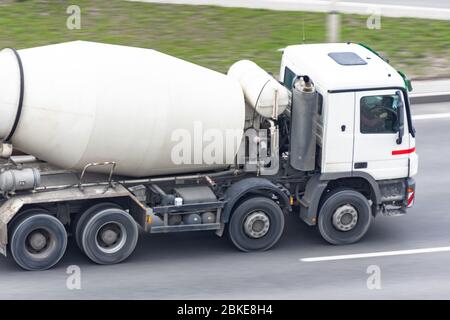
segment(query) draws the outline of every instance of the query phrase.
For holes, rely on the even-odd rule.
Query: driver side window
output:
[[[366,96],[361,98],[360,103],[360,130],[363,134],[386,133],[397,133],[397,110],[399,97],[396,95],[378,95],[376,96]]]

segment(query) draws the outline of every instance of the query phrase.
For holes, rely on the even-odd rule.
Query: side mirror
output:
[[[400,91],[397,91],[396,94],[398,96],[397,113],[397,128],[398,136],[396,142],[398,144],[402,144],[402,140],[404,135],[404,106],[402,98],[402,95]]]

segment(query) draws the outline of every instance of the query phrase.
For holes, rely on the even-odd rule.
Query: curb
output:
[[[430,93],[410,94],[410,100],[411,104],[418,104],[433,103],[446,102],[450,102],[450,92],[434,92]]]

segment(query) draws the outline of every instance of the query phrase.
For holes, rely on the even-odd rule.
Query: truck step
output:
[[[382,211],[382,214],[385,216],[393,217],[398,216],[402,216],[406,214],[406,210],[403,208],[396,208],[394,209],[386,209]]]
[[[155,226],[150,228],[150,233],[158,233],[179,232],[191,231],[212,230],[217,230],[221,228],[221,224],[219,223],[209,223],[207,224],[185,225],[163,226]]]

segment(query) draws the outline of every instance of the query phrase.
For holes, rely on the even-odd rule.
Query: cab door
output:
[[[406,118],[405,105],[402,91],[391,89],[393,90],[360,91],[355,93],[354,147],[353,164],[353,171],[362,171],[367,173],[377,180],[400,178],[407,177],[409,172],[409,154],[415,151],[410,145],[408,122]]]

